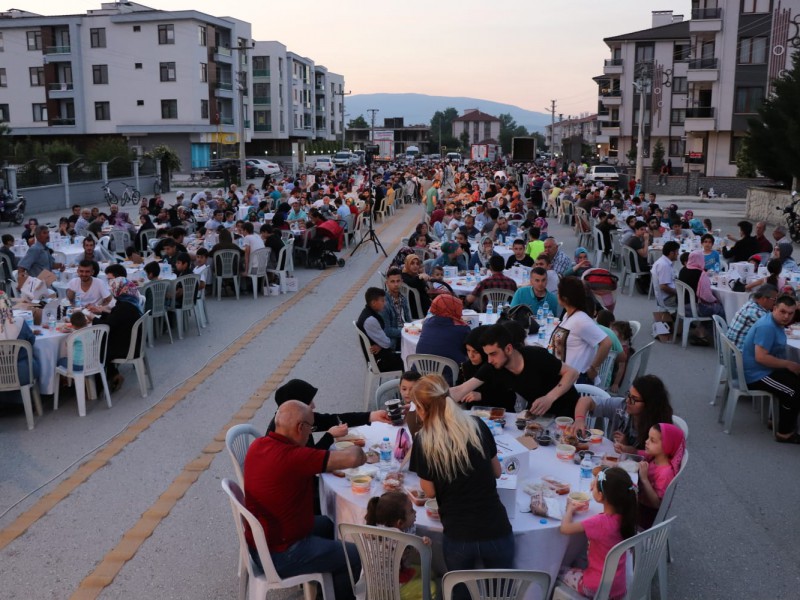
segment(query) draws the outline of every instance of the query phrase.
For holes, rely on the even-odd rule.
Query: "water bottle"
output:
[[[504,461],[504,459],[503,455],[499,454],[497,456],[499,464],[500,464],[500,469],[501,475],[506,473],[505,465],[503,461]]]
[[[545,327],[541,325],[538,331],[537,336],[538,341],[540,344],[545,341]]]
[[[490,300],[487,305],[486,312],[488,319],[487,317],[487,322],[491,324],[493,322],[494,308],[493,304]]]
[[[541,306],[541,308],[546,316],[550,310],[549,303],[545,300]]]
[[[392,453],[393,449],[389,437],[384,437],[382,442],[380,445],[380,459],[382,463],[390,463],[392,457]],[[591,467],[590,472],[591,474]]]
[[[55,314],[51,312],[49,316],[48,323],[48,327],[53,333],[56,329],[56,326],[57,322]]]
[[[544,325],[545,323],[545,314],[544,309],[540,306],[537,311],[537,315],[536,319],[540,326]]]
[[[554,323],[554,315],[552,311],[548,311],[546,319],[546,322],[547,326],[552,326]]]
[[[76,308],[80,309],[82,305],[82,301],[80,295],[78,294],[75,295],[75,300],[74,304],[75,308]]]
[[[717,262],[713,265],[713,269],[714,273],[718,275],[720,272],[720,266],[719,262]]]
[[[478,263],[476,263],[474,269],[474,277],[477,279],[475,280],[479,280],[480,276],[480,269]]]
[[[579,486],[579,490],[583,492],[589,492],[591,481],[593,477],[592,470],[593,472],[593,463],[589,454],[585,454],[580,464]]]

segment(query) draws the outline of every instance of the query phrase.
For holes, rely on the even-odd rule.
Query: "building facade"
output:
[[[597,145],[598,127],[598,114],[584,114],[576,117],[569,116],[565,119],[560,119],[551,125],[545,127],[546,146],[558,157],[565,153],[564,144],[565,140],[577,140],[579,145],[587,145],[591,147],[591,154],[598,154],[599,150]],[[590,156],[583,156],[588,160]]]
[[[612,54],[604,63],[603,75],[595,78],[599,86],[600,151],[611,161],[625,166],[630,160],[629,153],[635,153],[639,127],[640,89],[644,91],[644,166],[650,166],[653,148],[660,139],[665,149],[664,161],[671,161],[675,173],[688,169],[710,176],[736,176],[736,156],[747,130],[747,120],[757,114],[757,110],[770,91],[771,81],[791,65],[791,54],[800,40],[800,33],[794,21],[800,14],[800,0],[693,0],[691,21],[669,11],[654,11],[652,28],[604,39]]]
[[[314,85],[331,80],[342,87],[344,79],[321,68],[317,77],[314,62],[294,55],[278,42],[252,42],[251,24],[229,17],[220,18],[195,11],[161,11],[131,2],[101,4],[101,8],[79,15],[45,16],[13,9],[0,15],[0,121],[8,122],[14,136],[75,137],[76,144],[96,136],[122,136],[140,153],[164,143],[176,151],[185,167],[203,168],[214,158],[238,154],[238,142],[242,131],[249,146],[258,145],[258,155],[277,150],[311,139],[332,139],[336,132],[326,117],[319,128],[316,108],[329,105],[329,87],[322,87],[321,100]]]
[[[465,131],[469,137],[467,145],[482,143],[487,140],[497,141],[500,137],[500,121],[497,117],[484,113],[477,109],[466,109],[463,115],[455,118],[452,125],[452,137],[459,140]]]

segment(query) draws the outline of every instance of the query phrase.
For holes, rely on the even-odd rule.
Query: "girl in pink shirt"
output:
[[[668,486],[679,472],[685,449],[685,437],[682,430],[673,424],[661,423],[652,426],[645,444],[645,451],[639,453],[645,456],[646,460],[639,463],[639,478],[640,526],[643,530],[651,527]]]
[[[606,556],[613,547],[620,542],[631,537],[636,533],[637,507],[636,493],[630,475],[624,470],[618,467],[601,470],[592,484],[592,494],[595,501],[602,504],[604,508],[602,513],[578,522],[573,522],[574,504],[568,500],[566,512],[560,527],[561,534],[585,533],[588,540],[587,569],[573,568],[562,568],[559,578],[562,583],[591,599],[594,596],[600,584]],[[612,600],[624,598],[626,593],[625,561],[623,556],[617,567],[609,598]]]

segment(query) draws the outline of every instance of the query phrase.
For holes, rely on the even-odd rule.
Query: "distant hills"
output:
[[[380,109],[375,118],[376,127],[383,124],[384,118],[403,117],[406,125],[429,124],[434,112],[451,107],[457,108],[459,115],[466,109],[475,108],[494,116],[504,113],[511,114],[517,124],[524,126],[530,131],[544,131],[544,126],[550,123],[550,114],[531,111],[516,106],[483,99],[463,97],[434,96],[415,93],[377,93],[375,94],[356,94],[345,97],[345,111],[348,115],[348,121],[362,115],[369,123],[371,114],[366,111],[371,108]]]

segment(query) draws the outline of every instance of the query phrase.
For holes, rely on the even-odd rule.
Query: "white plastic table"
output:
[[[735,315],[738,311],[749,299],[751,295],[750,291],[740,292],[736,292],[732,290],[726,285],[723,284],[718,286],[711,285],[712,294],[723,304],[726,322],[731,323]]]

